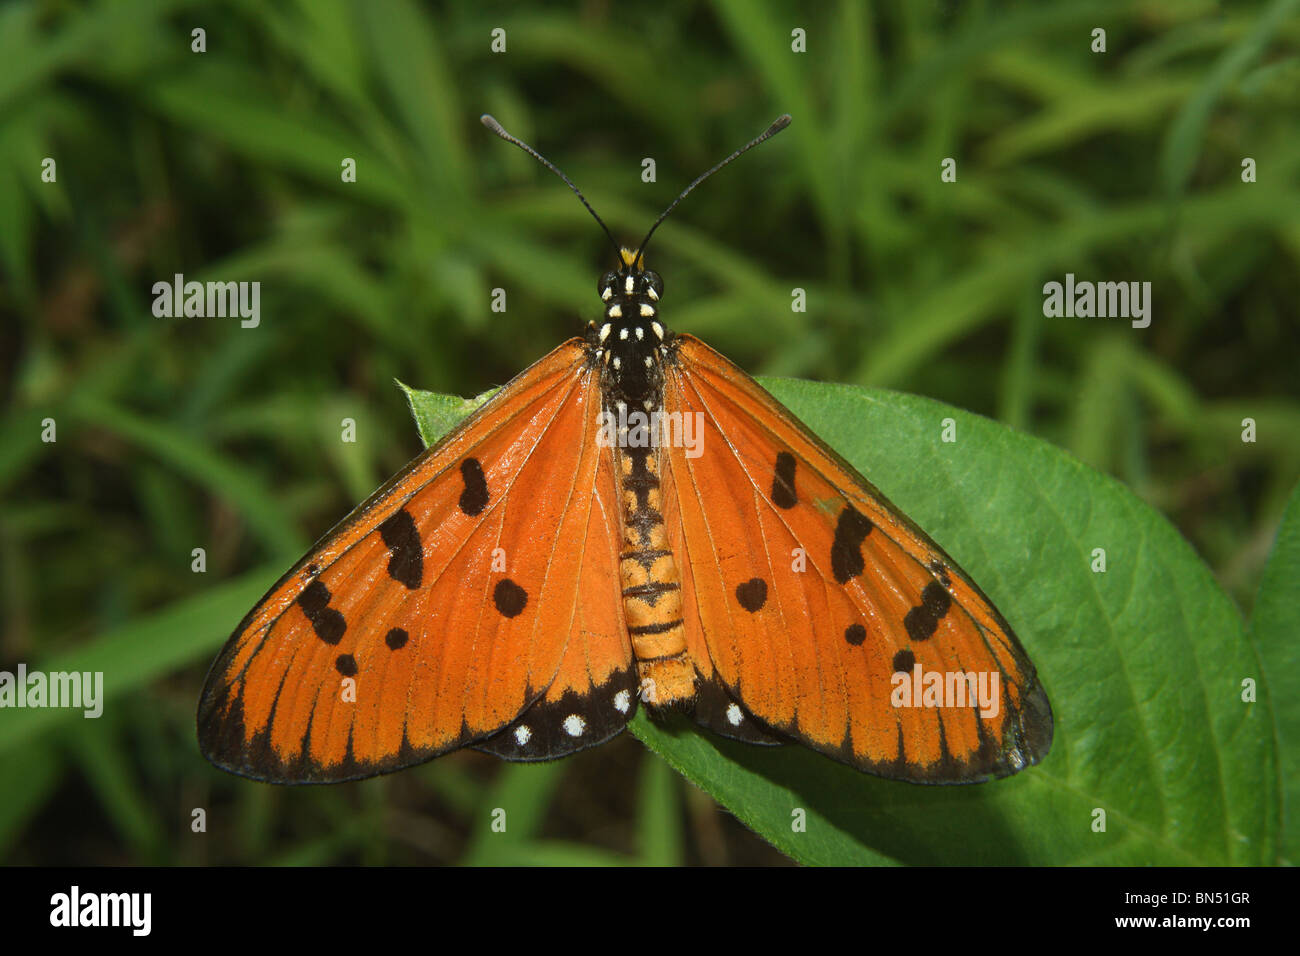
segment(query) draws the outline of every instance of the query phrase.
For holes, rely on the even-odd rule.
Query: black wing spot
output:
[[[341,613],[331,608],[324,608],[312,621],[313,627],[318,637],[324,642],[331,645],[337,645],[341,640],[346,630],[346,621]]]
[[[864,643],[866,636],[866,628],[860,623],[854,623],[846,628],[844,635],[847,642],[853,646],[859,646]]]
[[[798,502],[795,485],[796,458],[788,452],[782,451],[777,456],[771,496],[774,504],[783,509],[793,508]]]
[[[338,644],[346,630],[346,622],[341,613],[329,607],[328,603],[332,596],[328,588],[321,581],[316,580],[299,595],[297,602],[311,623],[318,638],[330,645]]]
[[[476,458],[467,458],[460,467],[465,486],[459,500],[459,506],[462,512],[468,516],[476,516],[482,512],[489,502],[489,494],[485,477],[481,464]]]
[[[931,581],[922,591],[921,604],[909,610],[904,619],[905,627],[912,641],[922,641],[931,637],[936,631],[939,621],[944,617],[951,606],[951,597],[944,587],[937,582]]]
[[[904,623],[910,639],[914,641],[923,641],[929,639],[934,633],[937,628],[938,621],[927,610],[923,605],[909,610],[905,616]]]
[[[735,593],[738,601],[742,608],[751,613],[756,613],[763,607],[766,601],[768,588],[765,580],[756,577],[737,586]]]
[[[299,605],[310,619],[316,614],[327,606],[332,596],[327,586],[322,582],[318,580],[313,582],[304,589],[297,599]]]
[[[907,648],[898,652],[894,657],[892,663],[893,671],[896,673],[901,672],[910,674],[915,664],[915,657],[913,652]]]
[[[342,654],[337,657],[335,663],[336,670],[342,675],[346,677],[356,676],[358,669],[354,656],[350,654]]]
[[[409,639],[409,634],[405,629],[394,627],[388,631],[384,641],[391,650],[397,650],[405,646]]]
[[[936,582],[931,582],[922,590],[922,604],[938,619],[946,615],[952,603],[951,596],[947,590],[940,584]]]
[[[494,602],[497,609],[504,617],[511,618],[518,616],[524,609],[527,603],[527,594],[525,590],[513,581],[507,578],[498,582],[494,590]]]
[[[873,528],[871,521],[860,513],[850,505],[846,505],[839,515],[833,543],[831,547],[831,563],[833,573],[838,583],[844,584],[862,572],[865,566],[860,546]]]
[[[388,567],[389,576],[412,590],[421,586],[423,563],[423,548],[413,518],[407,510],[399,509],[378,527],[384,543],[392,552]]]

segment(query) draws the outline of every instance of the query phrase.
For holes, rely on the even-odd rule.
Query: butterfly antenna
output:
[[[641,256],[652,235],[658,227],[681,201],[699,184],[749,150],[770,138],[788,126],[792,118],[788,113],[779,117],[760,135],[734,152],[690,183],[656,220],[640,245],[635,262],[639,266]]]
[[[484,113],[480,118],[483,125],[504,140],[519,147],[562,179],[577,196],[582,203],[605,232],[615,251],[617,257],[620,253],[620,247],[605,224],[588,202],[578,188],[561,170],[526,143],[509,133],[492,115]]]

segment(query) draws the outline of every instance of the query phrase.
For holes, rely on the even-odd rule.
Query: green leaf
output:
[[[467,399],[418,390],[397,381],[396,383],[405,393],[421,439],[426,446],[432,445],[455,424],[478,408],[494,394],[496,389],[489,390],[472,399]]]
[[[765,385],[936,539],[980,583],[1017,630],[1045,684],[1057,718],[1053,750],[1042,764],[1009,779],[968,787],[923,787],[866,776],[800,747],[760,748],[718,739],[679,719],[659,726],[638,715],[631,728],[652,749],[784,852],[805,863],[1112,864],[1259,864],[1272,861],[1279,828],[1276,752],[1269,704],[1243,705],[1239,681],[1259,670],[1239,613],[1200,560],[1166,520],[1112,479],[1090,469],[1055,447],[980,417],[919,397],[857,387],[765,379]],[[940,440],[946,418],[956,424],[956,442]],[[1106,552],[1106,571],[1092,571],[1098,548]],[[1093,830],[1105,811],[1105,832]]]
[[[1293,492],[1279,527],[1275,544],[1259,587],[1250,624],[1250,633],[1260,656],[1263,674],[1258,691],[1259,698],[1269,700],[1274,709],[1283,819],[1281,846],[1282,861],[1294,865],[1300,858],[1300,828],[1295,827],[1293,817],[1300,804],[1300,703],[1300,604],[1300,488],[1299,484]]]

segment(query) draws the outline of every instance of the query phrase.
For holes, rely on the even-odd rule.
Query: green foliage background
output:
[[[568,172],[619,236],[633,242],[686,182],[786,111],[793,126],[692,195],[656,236],[651,264],[665,276],[664,316],[672,328],[698,334],[752,372],[915,392],[1038,436],[1115,479],[1174,524],[1235,603],[1232,681],[1253,655],[1278,687],[1293,679],[1294,548],[1263,570],[1299,471],[1300,3],[859,3],[643,2],[537,6],[473,3],[106,0],[97,3],[17,2],[0,7],[0,353],[5,406],[0,424],[0,667],[103,669],[113,697],[99,721],[55,711],[0,712],[0,860],[19,863],[781,862],[784,858],[630,737],[555,765],[509,766],[469,753],[388,778],[335,788],[275,789],[228,778],[201,761],[193,740],[193,710],[206,664],[245,611],[310,542],[420,448],[397,380],[464,396],[499,385],[599,312],[594,287],[609,250],[584,210],[554,177],[480,127],[486,110]],[[1260,829],[1199,814],[1137,820],[1144,835],[1109,856],[1086,842],[1090,791],[1046,800],[1004,789],[1119,774],[1132,764],[1123,723],[1068,724],[1044,767],[983,789],[934,791],[869,781],[884,824],[997,817],[1001,797],[1041,811],[983,858],[1007,862],[1266,862],[1284,856],[1281,799],[1294,772],[1292,708],[1274,712],[1276,753],[1225,733],[1177,769],[1195,776],[1247,753],[1239,778],[1275,781],[1243,797]],[[999,565],[968,527],[927,508],[924,474],[908,476],[915,449],[835,419],[838,391],[821,389],[796,410],[857,443],[853,459],[906,506],[979,577]],[[1155,318],[1146,331],[1117,320],[1043,318],[1041,285],[1064,276],[1152,282]],[[180,272],[188,279],[260,279],[262,325],[244,330],[232,319],[156,319],[151,286]],[[1023,634],[1061,714],[1082,713],[1090,629],[1049,621]],[[782,768],[687,735],[717,779],[705,785],[749,825],[762,828],[761,786],[737,803],[723,790],[746,772],[780,784]],[[1185,595],[1158,574],[1133,580],[1134,593],[1233,618],[1209,577]],[[944,862],[943,844],[869,838],[873,820],[843,823],[879,861]],[[1188,648],[1121,629],[1108,639],[1149,679]],[[1068,565],[1046,559],[1023,579],[1040,609],[1073,600]],[[1171,752],[1185,753],[1154,682],[1145,690],[1166,719]],[[492,807],[511,808],[507,835],[489,832]],[[1246,626],[1262,580],[1267,619]],[[507,288],[509,311],[491,313],[489,289]],[[956,484],[979,507],[992,484]],[[958,182],[940,183],[942,158],[957,158]],[[207,833],[190,832],[193,807],[208,808]],[[341,158],[357,159],[358,182],[340,182]],[[357,420],[357,443],[338,441],[342,418]],[[808,312],[790,311],[791,288],[807,289]],[[1107,29],[1107,53],[1090,53],[1091,30]],[[207,573],[190,572],[193,547],[207,549]],[[58,182],[40,181],[42,158],[57,159]],[[207,30],[207,53],[190,52],[192,28]],[[808,53],[790,52],[793,28],[807,30]],[[642,158],[657,159],[657,183],[641,182]],[[1256,160],[1258,182],[1241,182],[1242,158]],[[57,420],[58,442],[40,441],[44,418]],[[507,52],[489,50],[494,27],[506,29]],[[677,767],[686,758],[639,728]],[[1244,417],[1256,419],[1258,441],[1240,440]],[[1008,469],[1041,460],[1010,449]],[[1014,527],[1015,501],[991,512]],[[1087,489],[1114,487],[1089,471]]]

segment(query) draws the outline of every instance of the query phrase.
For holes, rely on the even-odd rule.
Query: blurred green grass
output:
[[[0,7],[0,333],[5,406],[0,425],[0,668],[88,656],[107,671],[144,658],[141,682],[99,721],[0,721],[0,858],[8,862],[767,862],[780,858],[626,739],[552,767],[507,767],[467,754],[388,779],[318,791],[252,788],[206,767],[194,749],[192,709],[207,658],[268,583],[315,537],[420,448],[394,380],[467,396],[503,382],[596,314],[595,283],[609,256],[601,234],[560,182],[477,125],[486,110],[566,170],[618,235],[634,241],[687,181],[787,110],[795,125],[694,194],[656,235],[651,264],[665,276],[668,324],[701,336],[752,372],[893,387],[984,413],[1048,439],[1115,476],[1172,519],[1246,611],[1300,464],[1300,386],[1295,375],[1300,253],[1300,4],[1179,2],[1006,4],[623,3],[518,12],[509,4],[105,0],[99,3],[19,2]],[[1044,319],[1040,286],[1070,270],[1081,278],[1151,280],[1154,322],[1143,332],[1111,319]],[[180,271],[189,279],[260,279],[263,321],[154,318],[151,285]],[[523,816],[508,843],[488,840],[481,808],[507,804]],[[210,840],[190,833],[190,809],[208,807]],[[488,289],[508,289],[508,312],[491,313]],[[1107,28],[1108,53],[1088,51],[1093,27]],[[358,421],[358,443],[338,442],[343,417]],[[957,183],[939,182],[940,160],[957,158]],[[807,289],[808,313],[790,312],[791,288]],[[1238,441],[1243,417],[1258,421],[1257,443]],[[792,28],[807,30],[808,54],[790,52]],[[357,183],[340,182],[341,158],[357,159]],[[190,572],[191,548],[207,549],[207,573]],[[489,51],[492,28],[507,29],[507,53]],[[45,156],[58,160],[58,183],[39,180]],[[39,441],[44,418],[58,421],[58,443]],[[1244,156],[1257,161],[1258,183],[1240,182]],[[193,27],[207,30],[207,53],[190,52]],[[644,156],[657,159],[658,182],[640,181]]]

